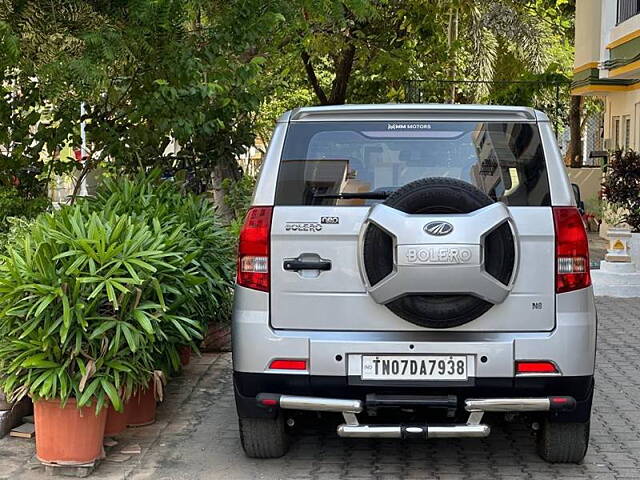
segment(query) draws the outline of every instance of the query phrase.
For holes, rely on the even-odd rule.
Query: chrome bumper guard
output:
[[[485,412],[542,412],[554,410],[573,410],[576,404],[574,397],[503,398],[471,399],[465,400],[465,409],[469,414],[466,424],[442,424],[432,425],[420,424],[398,425],[374,425],[360,424],[357,415],[366,407],[366,403],[360,400],[340,399],[272,394],[260,394],[256,399],[259,405],[265,407],[279,407],[283,409],[296,410],[335,412],[343,414],[345,422],[337,427],[337,432],[340,437],[355,438],[434,438],[487,437],[490,433],[490,426],[481,423]]]

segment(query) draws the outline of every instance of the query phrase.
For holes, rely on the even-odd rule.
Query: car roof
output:
[[[468,104],[418,104],[389,103],[385,104],[356,104],[304,107],[294,109],[284,113],[277,122],[328,121],[406,120],[411,121],[427,120],[512,121],[526,122],[549,121],[547,115],[530,107]]]

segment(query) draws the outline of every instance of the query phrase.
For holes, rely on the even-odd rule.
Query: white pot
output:
[[[637,271],[640,271],[640,233],[632,233],[631,238],[629,242],[630,250],[630,254],[632,261],[635,265]]]
[[[616,262],[622,262],[631,263],[632,259],[631,260],[629,249],[631,237],[631,230],[626,226],[620,226],[616,227],[609,227],[607,235],[609,242],[607,253],[605,256],[605,261]]]

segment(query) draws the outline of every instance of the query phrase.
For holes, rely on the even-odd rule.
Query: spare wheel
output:
[[[406,185],[389,196],[384,203],[372,208],[364,233],[363,250],[363,267],[372,297],[403,319],[420,326],[432,328],[451,328],[471,322],[505,299],[513,281],[516,259],[516,247],[508,210],[503,204],[497,204],[487,195],[469,183],[451,178],[425,178]],[[457,258],[462,251],[464,259]]]

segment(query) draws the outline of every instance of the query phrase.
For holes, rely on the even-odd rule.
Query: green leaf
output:
[[[114,327],[117,323],[115,320],[110,320],[112,321],[107,321],[101,324],[91,333],[90,338],[93,339],[103,334],[107,331]]]
[[[119,326],[121,328],[122,332],[123,333],[131,351],[136,353],[138,346],[134,336],[126,323],[120,323]]]
[[[126,260],[129,263],[135,265],[151,272],[154,273],[157,271],[157,268],[142,260],[135,258],[130,258]]]
[[[114,369],[115,370],[122,372],[131,372],[131,368],[129,366],[122,362],[116,360],[112,360],[107,362],[106,361],[106,365]]]
[[[80,407],[85,406],[89,403],[91,398],[94,394],[96,390],[101,384],[101,378],[95,378],[84,391],[78,401],[78,406]]]
[[[65,326],[69,327],[71,323],[71,317],[72,313],[67,295],[63,295],[62,297],[63,309],[63,314],[62,318]]]
[[[147,316],[143,311],[137,309],[132,312],[134,317],[140,325],[148,334],[153,335],[154,333],[153,327],[150,321]]]
[[[106,288],[107,296],[114,309],[118,311],[119,307],[114,288],[113,287],[111,280],[106,280],[105,283]]]
[[[162,290],[160,284],[156,278],[152,278],[152,284],[157,295],[157,297],[162,309],[166,311],[166,307]]]
[[[115,410],[122,411],[122,402],[115,387],[109,382],[105,378],[101,378],[101,384],[103,389],[108,396]]]
[[[26,323],[26,327],[22,332],[19,337],[21,339],[28,337],[30,333],[32,333],[40,324],[40,318],[36,317],[37,318],[32,319]]]
[[[56,296],[52,294],[48,294],[50,295],[45,296],[40,302],[34,314],[35,317],[40,317],[43,311],[55,300]]]
[[[42,353],[35,355],[28,358],[21,363],[21,366],[25,368],[55,368],[60,367],[58,363],[45,359],[48,355],[45,353]]]
[[[69,250],[65,252],[64,252],[53,257],[52,260],[57,260],[71,256],[80,255],[78,254],[83,254],[84,252],[77,250]]]
[[[172,323],[178,331],[186,340],[190,341],[191,337],[186,331],[180,323],[179,321],[172,317],[171,321]]]

